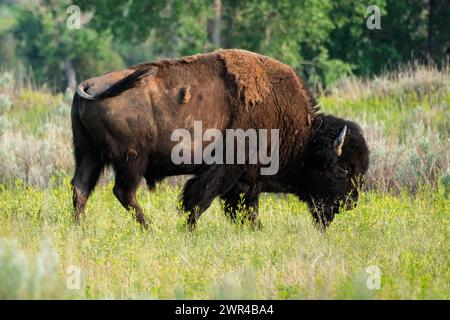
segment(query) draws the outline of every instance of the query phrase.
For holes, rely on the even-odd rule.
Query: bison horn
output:
[[[346,136],[347,130],[347,125],[345,125],[337,137],[334,142],[334,151],[335,151],[337,156],[340,157],[342,153],[342,148],[344,144]]]

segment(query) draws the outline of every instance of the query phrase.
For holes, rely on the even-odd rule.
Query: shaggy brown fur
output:
[[[264,101],[271,91],[271,83],[264,64],[270,63],[274,63],[274,61],[251,52],[239,50],[223,50],[218,52],[220,58],[224,61],[227,72],[233,79],[237,86],[237,91],[240,99],[244,102],[245,106],[253,106]]]
[[[326,226],[333,218],[341,202],[351,197],[356,199],[357,187],[355,181],[365,174],[368,164],[368,151],[359,128],[351,122],[319,114],[314,99],[302,81],[291,68],[273,59],[248,51],[233,49],[198,55],[175,60],[165,60],[137,65],[123,71],[112,72],[103,76],[86,80],[79,85],[72,106],[72,116],[76,169],[72,182],[74,190],[74,204],[77,220],[83,212],[86,202],[97,181],[103,166],[111,164],[116,172],[114,194],[127,209],[133,209],[139,222],[146,226],[144,214],[136,200],[135,193],[142,176],[152,188],[157,181],[171,175],[188,174],[196,175],[186,184],[183,193],[183,208],[190,212],[189,225],[193,226],[201,213],[207,209],[214,198],[221,197],[225,202],[227,214],[234,219],[241,201],[249,208],[247,217],[256,224],[258,196],[262,192],[293,192],[302,200],[307,201],[316,220]],[[192,131],[194,121],[202,121],[203,129],[216,128],[223,132],[227,129],[280,129],[279,172],[274,176],[263,176],[259,174],[260,165],[175,165],[171,160],[171,150],[178,142],[171,141],[170,136],[175,129],[184,128]],[[338,157],[333,150],[333,141],[345,125],[350,128],[342,156]],[[351,172],[341,177],[341,172],[349,172],[351,166]]]

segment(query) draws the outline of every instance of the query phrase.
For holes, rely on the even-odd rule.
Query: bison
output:
[[[182,209],[188,213],[187,225],[192,229],[200,216],[217,196],[224,200],[225,213],[236,221],[238,210],[246,212],[240,219],[247,219],[258,226],[258,197],[263,192],[292,193],[307,203],[316,223],[323,229],[329,225],[340,208],[351,209],[357,204],[359,190],[368,167],[369,152],[360,127],[354,122],[321,113],[312,95],[304,83],[289,66],[268,57],[244,50],[230,49],[176,59],[171,59],[135,65],[125,70],[113,72],[81,82],[77,88],[72,104],[71,115],[76,168],[72,181],[75,216],[78,222],[84,211],[87,200],[95,186],[104,167],[110,165],[115,170],[115,183],[113,193],[125,208],[134,212],[137,219],[145,228],[147,221],[136,199],[136,191],[143,177],[150,188],[166,177],[178,175],[192,175],[185,185],[182,194]],[[173,163],[171,156],[177,142],[172,139],[172,133],[180,127],[192,133],[195,121],[201,121],[203,128],[212,128],[224,133],[228,129],[278,129],[278,171],[270,176],[261,174],[261,162],[228,164],[222,163]],[[269,141],[269,148],[275,142]]]

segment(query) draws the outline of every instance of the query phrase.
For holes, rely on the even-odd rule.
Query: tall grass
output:
[[[375,96],[379,97],[409,95],[413,93],[419,96],[427,96],[439,94],[447,95],[448,91],[450,66],[448,63],[444,65],[439,69],[434,65],[424,65],[415,63],[411,63],[398,69],[373,78],[368,78],[364,79],[353,77],[347,77],[343,78],[336,84],[328,90],[330,96],[341,99],[359,100],[366,97],[371,97]]]

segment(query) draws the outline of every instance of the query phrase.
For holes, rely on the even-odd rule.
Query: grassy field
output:
[[[0,298],[214,298],[300,299],[307,298],[369,298],[398,299],[449,298],[448,240],[450,203],[444,198],[442,189],[437,192],[425,188],[413,197],[405,193],[397,197],[370,192],[365,194],[356,210],[339,215],[326,234],[317,231],[313,226],[307,208],[292,197],[265,196],[261,202],[261,218],[264,228],[260,231],[253,231],[248,227],[239,227],[226,221],[218,201],[202,218],[195,233],[185,231],[184,219],[176,214],[177,196],[172,187],[162,186],[155,193],[141,192],[139,197],[152,224],[148,231],[143,231],[113,197],[109,187],[102,187],[94,195],[87,212],[87,218],[81,226],[75,226],[72,220],[69,187],[64,185],[45,192],[29,187],[2,190],[0,197],[2,212],[0,219]],[[377,266],[381,274],[380,290],[369,290],[367,284],[370,274],[365,270],[372,265]],[[72,264],[80,268],[82,281],[79,290],[70,290],[65,286],[71,275]]]
[[[94,193],[88,205],[85,221],[79,227],[73,223],[69,182],[73,167],[69,113],[70,93],[55,95],[44,89],[34,90],[21,86],[9,74],[0,74],[0,298],[137,298],[166,299],[178,298],[335,299],[450,299],[450,261],[449,257],[450,205],[450,76],[448,70],[412,66],[404,71],[368,81],[349,78],[319,98],[323,111],[357,120],[364,129],[371,151],[371,165],[366,188],[356,209],[339,215],[325,234],[315,230],[305,204],[299,202],[292,196],[264,194],[259,205],[263,230],[252,231],[250,227],[233,225],[225,218],[219,200],[203,215],[194,233],[185,230],[185,217],[179,215],[176,209],[180,187],[163,183],[151,194],[143,188],[137,196],[152,223],[148,231],[143,231],[112,195],[109,172]]]

